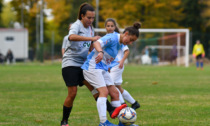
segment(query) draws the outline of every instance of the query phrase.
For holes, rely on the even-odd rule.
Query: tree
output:
[[[16,16],[14,12],[11,8],[11,4],[9,3],[4,3],[7,5],[3,7],[1,15],[1,23],[0,23],[2,27],[13,27],[13,24],[16,20]]]
[[[2,17],[1,16],[3,8],[3,0],[0,0],[0,27],[2,27],[3,26],[2,21]]]
[[[153,0],[145,1],[125,0],[120,0],[122,1],[116,0],[108,0],[106,1],[100,1],[100,16],[102,20],[100,20],[99,26],[104,28],[104,20],[111,17],[116,19],[120,26],[125,27],[133,24],[133,22],[137,21],[141,21],[144,28],[175,28],[179,27],[177,21],[181,20],[183,18],[183,14],[181,14],[181,8],[179,8],[180,3],[181,5],[181,0],[172,1],[164,0]],[[108,9],[107,5],[109,5]]]

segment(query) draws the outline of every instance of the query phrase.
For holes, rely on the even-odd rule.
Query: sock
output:
[[[196,66],[198,69],[199,65],[199,61],[196,61]]]
[[[111,105],[114,107],[118,107],[122,105],[121,104],[119,100],[117,101],[111,101]]]
[[[100,121],[102,123],[104,123],[107,119],[106,112],[107,108],[106,104],[107,98],[105,97],[99,97],[97,101],[97,107],[99,115]]]
[[[200,62],[200,67],[203,68],[203,62]]]
[[[123,98],[131,104],[134,104],[135,102],[134,98],[129,94],[129,91],[128,93],[125,89],[122,94]]]
[[[110,113],[114,111],[115,107],[114,108],[108,100],[107,101],[106,103],[107,107],[107,111]]]
[[[125,102],[121,93],[117,87],[116,89],[118,90],[119,94],[119,99],[121,104],[125,103]]]
[[[109,114],[114,111],[115,107],[114,108],[108,100],[106,102],[107,108],[107,112],[108,110]],[[97,102],[98,97],[96,97],[95,99]]]
[[[63,120],[68,121],[68,117],[69,118],[73,105],[72,107],[69,107],[63,106],[63,117],[62,121],[65,121]]]

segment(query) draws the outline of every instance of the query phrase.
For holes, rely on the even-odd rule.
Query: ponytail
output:
[[[139,37],[139,28],[141,28],[141,23],[137,22],[136,22],[132,25],[134,26],[128,27],[126,28],[123,33],[128,32],[130,36],[131,35],[137,35],[135,36]]]

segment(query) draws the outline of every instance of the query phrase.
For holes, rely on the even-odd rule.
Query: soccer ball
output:
[[[120,112],[118,116],[119,121],[123,124],[125,125],[129,125],[133,124],[136,120],[137,119],[137,115],[135,110],[129,107],[125,107],[127,108],[123,108]]]

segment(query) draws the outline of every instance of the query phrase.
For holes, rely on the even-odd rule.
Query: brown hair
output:
[[[115,26],[115,30],[113,31],[120,33],[119,31],[119,27],[118,29],[116,21],[112,18],[108,18],[107,20],[106,18],[105,25],[106,27],[108,21],[109,23],[109,21],[113,22]]]
[[[81,16],[82,14],[85,15],[87,11],[95,11],[93,7],[89,4],[88,3],[85,3],[81,4],[81,5],[79,9],[78,18],[80,20],[83,18]]]
[[[124,32],[128,31],[129,35],[137,35],[135,36],[139,37],[139,28],[141,28],[141,23],[140,22],[136,22],[132,25],[134,26],[128,27],[126,28],[123,33],[126,33]]]

